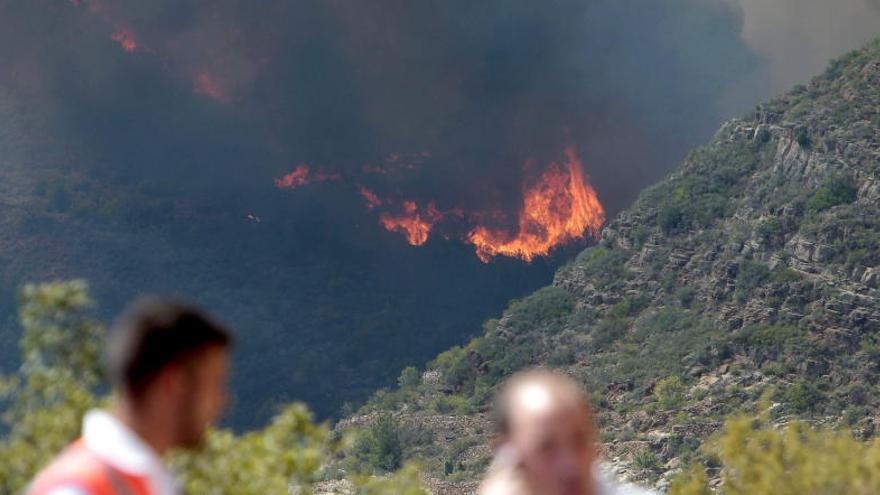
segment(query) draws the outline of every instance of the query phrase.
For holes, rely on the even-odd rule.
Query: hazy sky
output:
[[[777,94],[822,72],[830,59],[857,48],[880,35],[880,0],[738,0],[743,10],[743,36],[750,47],[767,61],[772,94]]]

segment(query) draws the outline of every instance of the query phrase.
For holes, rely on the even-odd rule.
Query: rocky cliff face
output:
[[[485,336],[438,356],[418,383],[403,382],[399,391],[377,394],[363,412],[392,411],[402,424],[419,425],[421,441],[404,442],[404,456],[423,458],[435,484],[477,478],[487,461],[491,423],[485,414],[496,386],[513,371],[539,364],[563,369],[579,379],[593,395],[606,441],[606,455],[623,476],[662,488],[680,467],[705,455],[698,448],[732,413],[754,412],[763,399],[779,424],[798,417],[821,423],[847,425],[864,438],[873,436],[880,420],[880,188],[880,42],[834,62],[825,74],[756,110],[753,116],[725,123],[710,144],[692,153],[678,171],[641,195],[638,201],[606,226],[600,245],[587,250],[557,273],[553,285],[512,304],[500,320],[487,322]],[[452,417],[468,425],[448,429]]]

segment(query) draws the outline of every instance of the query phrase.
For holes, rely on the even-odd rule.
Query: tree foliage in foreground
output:
[[[0,495],[19,494],[36,471],[79,434],[80,420],[84,412],[99,403],[94,389],[100,385],[99,347],[104,331],[102,326],[87,316],[92,304],[85,283],[77,282],[26,286],[21,292],[19,315],[24,333],[20,342],[21,364],[17,374],[0,377],[3,428],[9,432],[0,442]]]
[[[745,416],[728,422],[722,435],[704,447],[708,454],[720,462],[722,484],[715,493],[723,495],[748,495],[764,493],[778,495],[823,495],[827,494],[868,495],[880,493],[880,439],[866,443],[855,440],[849,432],[842,430],[816,429],[798,421],[782,429],[774,429],[768,426],[766,419],[756,420]],[[711,495],[705,468],[698,467],[679,476],[671,486],[670,495]]]
[[[25,286],[20,293],[20,318],[24,331],[21,341],[21,365],[16,374],[0,377],[0,406],[4,435],[0,440],[0,495],[18,494],[41,467],[48,463],[56,453],[78,436],[82,416],[85,411],[106,402],[99,393],[103,385],[99,356],[105,328],[88,315],[93,305],[84,281]],[[334,441],[326,425],[314,423],[312,415],[304,405],[294,404],[286,408],[264,429],[239,435],[225,429],[210,433],[204,451],[178,454],[171,460],[186,493],[214,495],[257,495],[293,492],[306,495],[314,492],[314,484],[328,475],[335,456],[344,442]],[[353,475],[346,485],[352,493],[359,495],[424,494],[417,468],[408,464],[397,473],[382,477]]]

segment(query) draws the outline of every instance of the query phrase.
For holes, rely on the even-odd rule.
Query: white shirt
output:
[[[525,489],[520,478],[515,474],[516,468],[516,455],[510,445],[504,445],[498,451],[489,470],[490,481],[487,486],[485,481],[479,492],[482,495],[508,495],[512,493],[525,493]],[[654,495],[653,492],[631,484],[620,483],[615,480],[607,466],[600,462],[596,462],[593,467],[593,486],[595,495]],[[498,474],[503,472],[502,476],[492,476]]]
[[[109,413],[99,410],[91,410],[84,417],[82,436],[86,447],[102,461],[121,472],[146,479],[151,495],[177,495],[178,491],[173,477],[166,469],[157,453],[131,430]],[[53,489],[48,495],[92,495],[78,487],[69,486]]]
[[[609,470],[603,465],[597,463],[594,469],[594,476],[596,492],[597,495],[653,495],[653,493],[641,487],[627,483],[622,483],[614,479]]]

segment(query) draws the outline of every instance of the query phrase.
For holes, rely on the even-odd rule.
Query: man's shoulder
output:
[[[84,448],[81,441],[77,441],[63,451],[37,475],[27,493],[39,495],[91,495],[99,485],[103,470],[102,466],[99,461]]]
[[[47,495],[93,495],[92,493],[86,490],[79,487],[73,486],[63,486],[52,489],[45,494]]]

